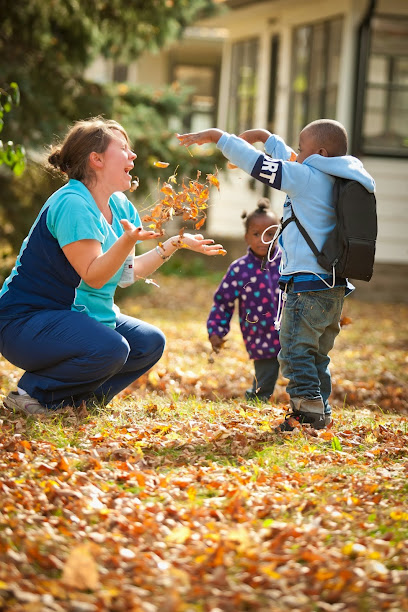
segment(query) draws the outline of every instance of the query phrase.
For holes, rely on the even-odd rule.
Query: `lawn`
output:
[[[332,355],[334,426],[319,432],[301,429],[281,437],[271,429],[283,417],[287,403],[284,380],[280,380],[271,403],[247,404],[242,397],[252,378],[252,364],[246,355],[236,319],[224,350],[218,355],[211,354],[205,324],[217,279],[156,276],[159,287],[143,284],[138,291],[122,291],[121,310],[160,326],[168,338],[165,354],[157,366],[103,411],[78,414],[71,410],[61,415],[27,419],[0,408],[1,431],[0,448],[0,610],[19,612],[233,612],[246,611],[347,612],[408,611],[408,306],[364,303],[350,297],[346,302],[342,330]],[[15,387],[20,371],[1,359],[0,363],[2,396]]]

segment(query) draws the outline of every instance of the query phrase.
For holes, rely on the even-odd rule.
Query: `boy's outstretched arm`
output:
[[[210,128],[210,129],[199,131],[201,132],[182,134],[176,134],[177,137],[182,145],[189,146],[195,144],[200,145],[208,143],[217,143],[223,134],[222,130],[215,128]],[[258,128],[260,129],[251,129],[243,132],[238,136],[250,144],[261,142],[265,143],[272,134],[267,130]]]
[[[207,143],[215,143],[227,159],[256,179],[275,189],[285,191],[290,197],[303,190],[309,178],[309,174],[306,167],[301,164],[291,163],[296,160],[296,153],[287,146],[281,138],[273,134],[268,136],[267,130],[249,130],[242,133],[240,137],[234,135],[215,128],[211,128],[200,132],[176,135],[181,145],[188,146],[195,144],[200,145]],[[256,149],[250,141],[255,141],[260,138],[265,140],[265,153]]]
[[[176,136],[182,145],[189,146],[195,144],[200,145],[208,143],[218,143],[219,139],[220,139],[224,132],[222,130],[215,128],[210,128],[212,129],[203,130],[199,132],[183,134],[176,134]]]
[[[250,129],[243,132],[239,135],[239,137],[251,144],[258,142],[264,143],[273,135],[267,129]]]

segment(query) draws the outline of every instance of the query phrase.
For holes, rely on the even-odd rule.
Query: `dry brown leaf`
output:
[[[62,583],[69,587],[80,590],[96,590],[99,585],[99,574],[96,562],[92,553],[90,544],[82,544],[72,549],[64,565],[62,576]]]

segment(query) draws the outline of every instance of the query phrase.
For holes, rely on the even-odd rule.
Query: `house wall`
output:
[[[277,104],[274,131],[286,139],[289,107],[292,29],[299,25],[340,15],[344,16],[342,47],[337,105],[337,119],[343,123],[351,138],[353,126],[354,83],[356,66],[356,33],[369,5],[368,0],[344,0],[341,4],[337,0],[288,2],[278,0],[234,10],[225,17],[218,18],[218,25],[222,24],[223,19],[228,22],[229,36],[224,49],[224,61],[221,74],[220,103],[218,127],[225,129],[229,76],[229,58],[233,41],[258,36],[260,41],[259,64],[259,94],[254,127],[265,127],[267,123],[267,102],[269,87],[270,44],[271,36],[276,33],[280,35],[280,53],[278,73]],[[378,217],[379,227],[376,260],[378,264],[408,265],[408,205],[407,201],[408,185],[408,159],[364,157],[363,161],[367,169],[375,178],[377,187]],[[241,211],[254,207],[259,196],[263,195],[263,185],[255,184],[240,170],[226,170],[220,175],[221,194],[214,199],[208,226],[209,234],[224,235],[230,238],[242,235]],[[377,12],[408,15],[408,2],[404,0],[378,0]],[[271,189],[267,196],[271,198],[273,208],[280,216],[284,198],[282,194]],[[383,269],[381,275],[384,281],[385,274]]]

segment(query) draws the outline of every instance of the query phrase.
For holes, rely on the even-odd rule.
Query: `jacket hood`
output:
[[[361,161],[357,158],[349,155],[336,157],[325,157],[317,154],[313,154],[304,160],[303,164],[317,169],[327,174],[334,176],[357,181],[361,184],[371,193],[375,193],[375,181],[365,169]]]

